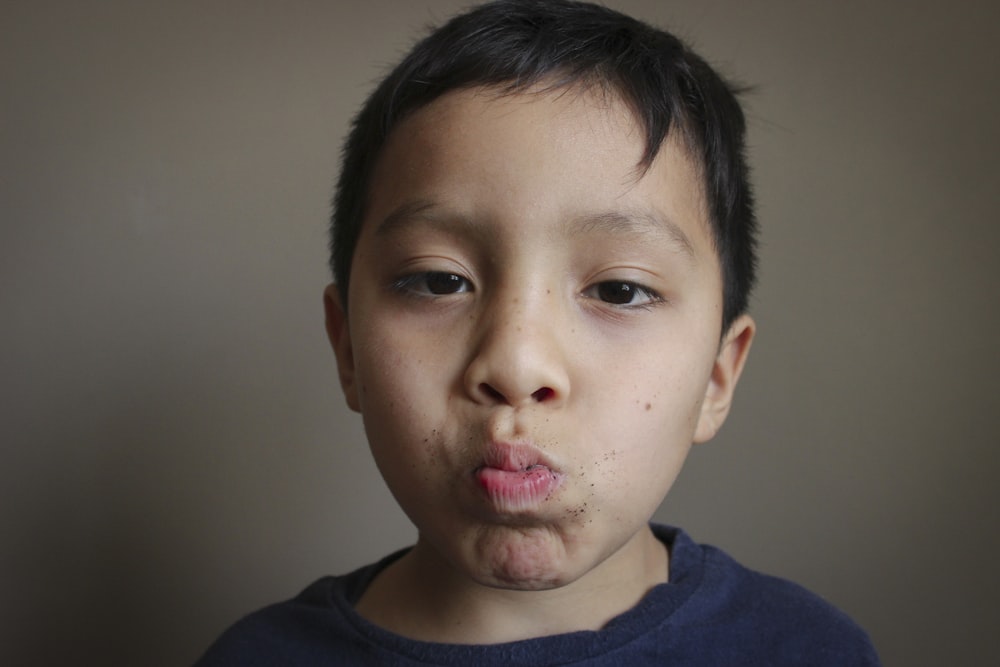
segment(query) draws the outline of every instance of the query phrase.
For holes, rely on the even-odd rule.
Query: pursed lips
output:
[[[564,476],[535,446],[523,443],[492,442],[486,450],[483,463],[473,471],[475,479],[497,509],[504,511],[523,511],[544,502],[560,484]]]

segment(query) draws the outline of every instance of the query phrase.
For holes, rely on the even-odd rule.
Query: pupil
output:
[[[448,294],[456,292],[462,287],[462,278],[456,274],[438,273],[432,273],[426,277],[428,290],[434,294]]]
[[[627,304],[632,301],[634,291],[633,286],[628,283],[618,282],[602,283],[599,287],[599,294],[601,299],[609,303],[621,305]]]

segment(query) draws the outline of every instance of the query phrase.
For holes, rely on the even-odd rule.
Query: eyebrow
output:
[[[442,222],[442,216],[439,212],[439,207],[434,201],[420,199],[404,203],[395,209],[379,222],[375,230],[376,236],[384,236],[389,235],[415,219],[427,222]]]
[[[651,211],[611,211],[587,215],[571,220],[567,233],[602,233],[612,235],[626,234],[639,237],[664,237],[680,253],[692,260],[696,259],[695,249],[689,237],[678,224],[666,217]]]
[[[651,237],[656,240],[664,239],[679,253],[691,260],[696,260],[695,248],[689,237],[677,223],[653,211],[633,210],[620,211],[614,210],[579,216],[567,220],[563,232],[568,236],[588,234],[627,235],[637,237]],[[493,236],[488,229],[460,215],[453,215],[433,200],[420,199],[404,203],[392,211],[379,223],[375,231],[376,236],[388,236],[414,221],[419,221],[451,229],[461,229],[475,236]]]
[[[447,233],[491,241],[496,241],[496,234],[490,226],[482,224],[474,218],[469,217],[429,199],[416,199],[401,204],[379,222],[375,230],[375,236],[390,236],[409,227],[414,223],[424,223]]]
[[[414,223],[420,223],[430,228],[451,234],[489,243],[495,243],[497,239],[496,231],[490,225],[482,224],[476,219],[430,199],[416,199],[400,205],[379,222],[374,232],[376,236],[384,237],[393,235],[407,229]]]

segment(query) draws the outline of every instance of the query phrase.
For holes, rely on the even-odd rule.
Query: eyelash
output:
[[[595,284],[584,291],[584,295],[590,298],[594,298],[604,303],[624,309],[646,309],[666,301],[663,297],[653,289],[632,281],[618,280],[607,280]],[[607,294],[601,294],[602,288],[618,288],[618,295]],[[612,297],[619,295],[628,296],[629,302],[617,302]],[[642,297],[641,301],[637,303],[630,302],[637,296]]]
[[[594,284],[583,291],[585,297],[598,300],[609,305],[625,309],[647,309],[666,300],[653,289],[632,281],[616,280],[608,280]],[[392,286],[395,291],[427,298],[436,298],[475,291],[469,280],[459,274],[450,272],[428,271],[407,275],[395,281]],[[628,301],[618,301],[617,296],[626,296]],[[637,303],[631,302],[637,297],[642,300]],[[612,288],[613,293],[606,292]]]
[[[431,298],[473,291],[470,281],[458,274],[450,272],[427,271],[410,274],[395,281],[392,286],[394,290],[402,293]],[[436,291],[431,285],[432,280],[446,281],[434,287],[444,287],[444,291]],[[458,287],[453,291],[447,291],[452,286]]]

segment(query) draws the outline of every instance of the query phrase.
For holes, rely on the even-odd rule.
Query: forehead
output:
[[[537,88],[512,94],[481,88],[452,91],[412,113],[396,126],[382,150],[370,183],[365,229],[407,218],[399,212],[414,211],[491,221],[496,224],[534,229],[581,220],[585,228],[628,231],[649,223],[662,223],[672,239],[695,254],[715,260],[699,167],[673,132],[649,168],[640,165],[647,137],[629,107],[614,94],[602,89],[576,87],[556,89]]]

